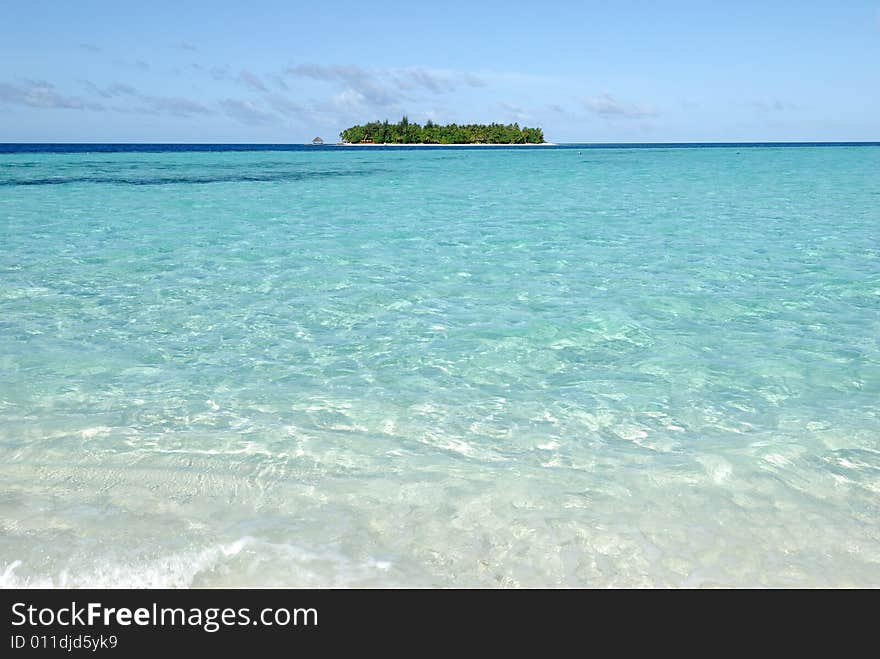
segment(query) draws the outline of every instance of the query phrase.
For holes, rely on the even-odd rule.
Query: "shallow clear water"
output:
[[[111,586],[737,586],[880,585],[880,146],[787,148],[302,150],[285,152],[3,153],[0,163],[0,585]]]

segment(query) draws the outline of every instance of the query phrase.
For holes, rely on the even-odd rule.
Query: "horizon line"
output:
[[[743,140],[729,141],[701,140],[677,141],[634,141],[588,142],[571,141],[550,142],[532,146],[603,146],[636,145],[755,145],[763,144],[774,145],[784,144],[801,145],[836,145],[849,144],[880,145],[880,139],[875,140]],[[334,143],[325,143],[321,145],[314,145],[310,142],[245,142],[223,141],[179,142],[155,141],[0,141],[1,146],[22,145],[46,146],[51,145],[116,145],[145,146],[149,145],[174,146],[308,146],[324,147],[349,146],[348,144]],[[459,144],[436,144],[442,147],[452,147],[475,146],[468,143]],[[497,143],[480,145],[494,147],[512,146],[516,144]],[[398,146],[418,146],[418,143],[394,143]],[[381,142],[374,146],[384,146]]]

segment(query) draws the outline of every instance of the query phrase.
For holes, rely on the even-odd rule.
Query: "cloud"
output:
[[[348,82],[370,77],[369,73],[357,66],[331,66],[308,64],[287,67],[284,72],[291,75],[311,78],[319,80],[339,80]]]
[[[347,89],[335,95],[331,100],[331,105],[333,109],[345,111],[351,111],[360,109],[364,104],[366,100],[362,94],[355,90]]]
[[[397,97],[370,72],[355,66],[328,66],[307,64],[289,67],[285,70],[285,74],[327,82],[335,82],[343,84],[344,92],[351,98],[357,97],[371,105],[382,106],[387,106],[397,102]]]
[[[255,91],[267,93],[269,90],[261,77],[252,71],[241,69],[238,74],[234,74],[232,68],[227,64],[220,66],[213,66],[209,67],[196,63],[191,63],[188,67],[194,70],[205,73],[213,80],[219,82],[234,82]],[[273,79],[278,84],[279,80],[283,85],[282,89],[287,89],[287,86],[279,76],[266,76]]]
[[[391,78],[398,88],[405,90],[424,89],[436,93],[441,93],[453,91],[463,85],[474,87],[486,86],[486,82],[473,74],[431,70],[423,68],[409,68],[404,70],[390,73]]]
[[[247,70],[242,70],[237,77],[237,82],[257,91],[268,92],[268,89],[257,75]]]
[[[271,123],[277,120],[277,116],[259,109],[253,102],[233,99],[224,99],[219,105],[225,114],[243,123],[253,125]]]
[[[220,66],[213,66],[209,68],[193,62],[189,67],[195,70],[205,72],[215,81],[222,82],[234,82],[255,91],[263,92],[265,93],[269,91],[262,78],[254,72],[243,69],[236,75],[228,64]],[[274,76],[275,79],[282,80],[279,76]]]
[[[467,86],[474,87],[484,87],[488,86],[488,82],[482,78],[476,75],[468,73],[460,74],[461,79]]]
[[[72,96],[65,96],[56,91],[55,87],[49,82],[24,79],[17,84],[0,82],[0,104],[23,105],[28,107],[50,109],[73,109],[104,110],[100,104],[90,103],[78,97]]]
[[[136,105],[128,107],[112,106],[111,110],[128,113],[138,113],[184,117],[213,114],[212,110],[194,100],[178,97],[156,96],[144,94],[127,84],[115,82],[104,89],[87,80],[81,82],[92,94],[107,99],[116,99],[127,98],[135,101]],[[38,108],[91,110],[96,111],[104,110],[104,106],[73,96],[65,96],[56,91],[53,84],[43,81],[24,80],[20,84],[0,83],[0,103],[15,104]]]
[[[138,92],[132,87],[123,83],[118,83],[118,82],[110,85],[107,90],[107,93],[118,96],[119,95],[134,95]]]
[[[213,114],[214,112],[204,105],[193,100],[181,97],[157,96],[142,93],[133,87],[124,83],[116,82],[104,88],[99,87],[89,80],[80,81],[91,93],[107,99],[115,99],[126,98],[135,101],[135,105],[127,107],[115,105],[110,108],[115,111],[127,113],[139,113],[157,115],[167,115],[177,117],[187,117]]]
[[[455,89],[454,83],[447,78],[441,75],[437,75],[422,69],[411,69],[392,74],[392,79],[394,83],[399,89],[408,90],[423,88],[436,93],[441,93],[451,91]]]
[[[308,112],[306,108],[292,101],[284,95],[278,94],[270,94],[265,97],[266,102],[277,112],[283,115],[289,115],[300,116]]]
[[[522,121],[527,121],[532,119],[532,115],[525,109],[519,106],[506,102],[499,102],[498,105],[505,113],[513,117],[517,122]]]
[[[658,113],[651,107],[623,103],[607,93],[600,96],[584,99],[584,105],[590,111],[598,115],[608,118],[638,118],[654,116]]]
[[[785,106],[778,100],[773,101],[756,101],[752,103],[753,107],[760,110],[765,111],[771,110],[778,111],[785,110]]]
[[[140,104],[128,107],[118,106],[110,106],[113,111],[129,114],[144,114],[160,116],[170,116],[178,118],[188,118],[198,116],[205,116],[215,114],[214,111],[199,103],[190,99],[179,97],[149,96],[138,96]]]
[[[128,95],[133,96],[139,95],[137,90],[130,86],[122,83],[115,82],[106,88],[102,89],[90,81],[84,79],[81,83],[93,94],[106,98],[111,98]]]
[[[195,101],[181,97],[139,96],[141,104],[130,107],[112,106],[113,111],[129,114],[146,114],[160,116],[170,116],[178,118],[187,118],[215,114],[214,111]]]
[[[150,70],[150,64],[143,60],[136,60],[132,61],[130,60],[114,59],[112,64],[120,65],[125,67],[132,68],[145,72]]]
[[[354,65],[342,65],[330,66],[310,64],[303,64],[286,68],[284,74],[339,84],[343,89],[336,97],[336,102],[351,106],[366,104],[381,107],[387,107],[409,99],[409,92],[427,91],[436,94],[451,92],[463,85],[477,87],[487,85],[484,80],[473,74],[413,67],[402,69],[378,71],[369,71]]]
[[[173,48],[190,51],[195,51],[198,49],[194,45],[188,42],[184,41],[179,41],[172,45]]]
[[[272,74],[267,77],[273,81],[278,88],[284,91],[288,91],[289,87],[281,76]]]
[[[436,123],[445,122],[440,118],[454,116],[454,113],[449,108],[441,107],[434,107],[424,112],[423,114],[425,122],[429,120]]]
[[[499,105],[503,110],[514,113],[523,113],[524,109],[518,106],[505,102],[500,102]]]
[[[134,109],[134,111],[158,115],[168,115],[180,118],[185,118],[195,116],[201,116],[213,114],[214,112],[205,106],[193,100],[181,97],[150,96],[142,95],[138,97],[145,105]]]
[[[800,110],[805,109],[798,105],[781,101],[777,99],[768,100],[768,99],[753,101],[750,105],[755,109],[761,112],[777,112],[793,110]]]
[[[219,81],[232,79],[232,76],[230,68],[228,65],[221,66],[223,67],[217,66],[212,67],[208,72],[211,77],[215,80]]]
[[[86,43],[82,43],[77,46],[81,49],[93,53],[98,53],[102,52],[102,48],[94,44]]]

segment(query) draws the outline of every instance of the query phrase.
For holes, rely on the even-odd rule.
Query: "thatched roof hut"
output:
[[[312,141],[313,146],[314,145],[323,145],[324,143],[323,139],[320,137],[315,137]]]

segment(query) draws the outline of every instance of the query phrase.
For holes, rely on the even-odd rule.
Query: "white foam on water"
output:
[[[390,572],[394,565],[392,561],[373,557],[357,562],[332,549],[319,553],[295,545],[269,542],[248,535],[230,542],[147,560],[114,561],[111,557],[88,566],[69,565],[53,574],[18,574],[28,567],[21,558],[1,567],[0,589],[23,588],[97,588],[122,589],[190,588],[194,586],[233,583],[248,585],[240,579],[248,575],[266,585],[278,585],[312,587],[348,587]],[[257,576],[253,570],[263,570],[262,576]],[[229,577],[229,571],[241,573]]]
[[[90,439],[102,434],[106,434],[112,432],[113,428],[105,426],[94,427],[85,429],[79,432],[83,439]]]
[[[239,554],[252,540],[247,537],[233,542],[197,551],[167,556],[141,563],[115,563],[108,561],[99,567],[91,566],[84,569],[71,567],[63,569],[53,575],[19,576],[14,573],[25,564],[21,560],[16,560],[5,569],[0,585],[6,588],[190,588],[196,576],[214,566],[223,559]]]

